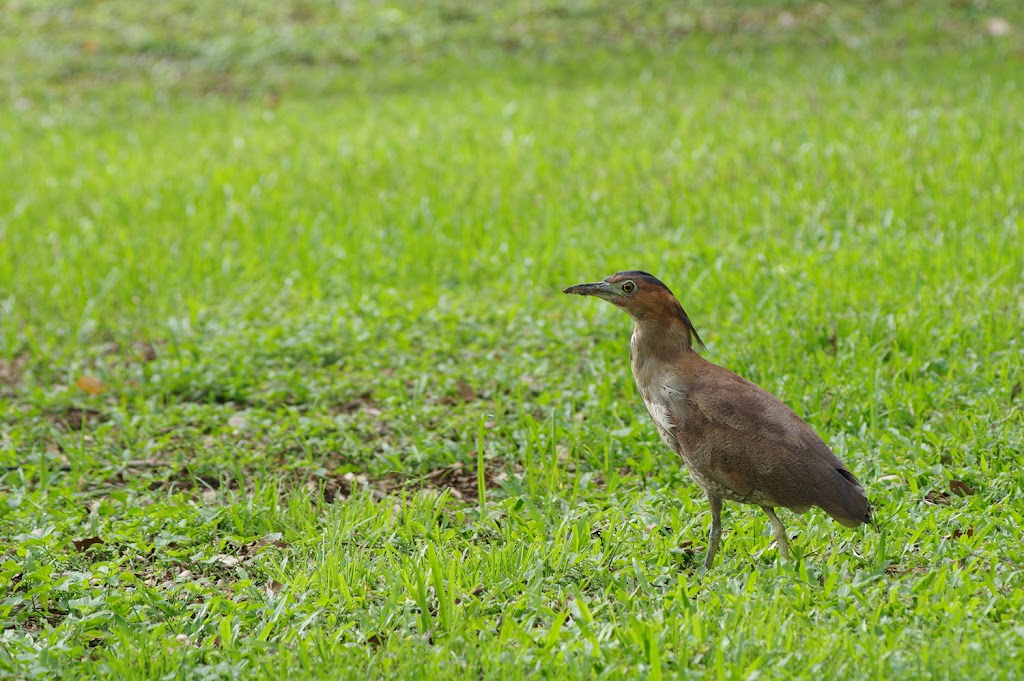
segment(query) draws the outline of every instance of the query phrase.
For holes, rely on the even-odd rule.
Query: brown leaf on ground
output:
[[[86,408],[70,407],[61,412],[51,414],[51,419],[55,423],[64,427],[65,429],[74,431],[80,430],[91,421],[99,420],[101,412],[95,409],[87,407]]]
[[[234,568],[242,562],[242,558],[226,554],[217,554],[212,560],[211,562],[215,562],[226,568]]]
[[[466,402],[470,402],[477,398],[477,392],[465,381],[460,379],[457,383],[456,386],[457,391],[461,399]]]
[[[134,348],[139,360],[145,363],[151,362],[157,359],[157,352],[156,347],[152,342],[146,341],[141,341],[134,344]]]
[[[889,565],[886,570],[889,575],[894,576],[913,574],[922,575],[930,572],[932,568],[926,565],[893,564],[895,565]]]
[[[240,555],[247,556],[257,555],[263,549],[272,546],[279,548],[287,548],[288,544],[278,538],[266,538],[266,537],[251,543],[242,545],[239,549]]]
[[[91,395],[96,395],[103,391],[104,387],[100,380],[94,376],[88,374],[79,376],[76,380],[76,386]]]
[[[446,466],[434,470],[428,473],[420,479],[430,487],[440,490],[449,490],[456,499],[475,499],[478,495],[478,478],[475,466],[471,468],[466,467],[462,462],[455,462]],[[490,489],[496,487],[508,477],[504,472],[485,465],[484,474],[485,488]]]
[[[947,540],[954,539],[958,539],[965,536],[969,538],[974,536],[974,530],[972,524],[967,530],[955,529],[951,535],[946,537]]]
[[[366,391],[343,403],[338,408],[341,413],[351,414],[366,408],[374,408],[375,404],[372,398],[372,392]]]
[[[345,500],[350,496],[354,488],[364,488],[368,486],[367,476],[350,472],[342,474],[330,474],[324,477],[317,477],[306,480],[305,485],[310,494],[315,496],[321,494],[324,502],[329,504],[339,500]]]
[[[364,474],[351,472],[312,476],[300,478],[293,481],[304,488],[318,500],[328,503],[346,499],[358,490],[368,491],[376,500],[383,500],[398,490],[422,490],[447,491],[455,501],[467,501],[476,500],[478,494],[476,466],[456,462],[427,472],[424,476],[410,477],[396,471],[373,479]],[[511,473],[488,463],[484,470],[485,488],[497,488]],[[284,485],[281,490],[294,489],[293,485]],[[521,474],[521,470],[510,472],[515,475]]]
[[[268,546],[273,546],[279,548],[287,548],[289,544],[280,539],[276,538],[272,539],[265,538],[258,541],[253,544],[253,549],[261,549]]]
[[[949,485],[950,491],[962,497],[974,494],[974,490],[964,482],[957,480],[950,480]]]
[[[93,537],[88,537],[78,540],[73,540],[72,544],[78,552],[85,552],[90,547],[96,545],[102,545],[105,543],[103,539],[97,536],[91,536]]]
[[[933,491],[928,492],[924,499],[927,502],[938,505],[950,505],[950,493],[943,491]]]

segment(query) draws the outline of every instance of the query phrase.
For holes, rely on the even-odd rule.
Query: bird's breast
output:
[[[665,443],[673,450],[686,458],[676,434],[682,430],[686,430],[689,420],[686,382],[682,377],[676,364],[672,359],[673,354],[679,354],[679,350],[669,352],[663,340],[641,332],[638,326],[631,338],[630,345],[630,363],[635,382],[644,404]]]
[[[673,426],[670,414],[666,408],[654,402],[648,400],[644,400],[645,405],[655,424],[661,438],[670,448],[678,452],[678,443],[672,432]]]
[[[683,406],[674,404],[669,391],[657,379],[646,375],[642,372],[634,371],[634,377],[643,402],[657,429],[664,442],[675,451],[679,453],[679,444],[673,432],[680,424],[680,415],[676,413]]]

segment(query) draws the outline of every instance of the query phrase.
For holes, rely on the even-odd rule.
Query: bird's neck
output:
[[[633,355],[664,360],[672,360],[677,358],[682,354],[692,352],[692,342],[690,329],[680,320],[673,319],[667,322],[657,321],[635,320],[635,325],[631,343],[631,348]]]

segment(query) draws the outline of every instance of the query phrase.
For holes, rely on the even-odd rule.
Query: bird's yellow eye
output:
[[[635,285],[633,281],[627,281],[623,283],[622,288],[623,292],[628,293],[632,293],[635,289]]]

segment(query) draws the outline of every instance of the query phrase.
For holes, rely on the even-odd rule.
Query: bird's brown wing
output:
[[[724,497],[763,505],[784,506],[801,512],[812,505],[821,507],[840,523],[851,526],[869,521],[869,506],[861,485],[816,433],[788,407],[768,392],[722,367],[704,361],[695,378],[677,387],[667,386],[674,426],[673,433],[689,466],[709,483],[722,486]]]

